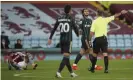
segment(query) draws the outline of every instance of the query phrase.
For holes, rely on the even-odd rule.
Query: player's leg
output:
[[[56,75],[57,78],[62,78],[61,73],[61,72],[65,66],[66,58],[64,55],[63,58],[60,64],[57,72]],[[65,52],[64,51],[64,43],[63,42],[59,43],[61,44],[61,53]]]
[[[95,67],[97,60],[97,55],[100,51],[100,45],[98,40],[96,38],[93,43],[93,47],[92,60],[92,66],[90,70],[88,71],[94,72]]]
[[[87,45],[85,44],[84,43],[85,47],[84,45],[85,53],[87,56],[89,53],[89,59],[92,65],[93,59],[93,55],[92,57],[93,51],[93,49],[91,48],[88,49]]]
[[[21,70],[20,66],[16,63],[11,62],[11,64],[10,62],[11,66],[17,70]]]
[[[19,66],[16,66],[18,65],[14,62],[12,62],[12,61],[9,57],[8,62],[8,67],[10,71],[12,68],[12,67],[16,69],[16,70],[20,70]]]
[[[26,68],[27,67],[27,63],[24,62],[26,61],[20,61],[22,62],[18,62],[17,66],[22,70]]]
[[[57,73],[56,72],[56,77],[62,78],[61,74],[60,74],[63,69],[65,66],[65,64],[71,74],[72,77],[76,77],[77,75],[74,73],[73,72],[70,64],[70,60],[71,46],[71,42],[61,42],[61,51],[63,54],[63,58],[61,62]]]
[[[70,58],[70,54],[68,53],[63,53],[63,58],[61,62],[57,73],[56,72],[56,77],[62,78],[61,73],[60,75],[61,72],[65,66],[66,65],[70,73],[73,73],[70,63],[69,58]]]
[[[107,38],[104,38],[103,41],[103,45],[102,43],[101,49],[103,53],[104,59],[105,70],[104,73],[108,73],[108,65],[109,63],[107,50],[108,46]]]
[[[94,73],[95,67],[97,60],[97,53],[93,53],[92,56],[92,65],[90,69],[88,70],[91,71],[93,73]]]
[[[87,54],[88,55],[89,53],[89,59],[90,61],[92,65],[93,59],[93,54],[92,56],[93,52],[93,49],[91,48],[88,50],[87,50],[85,54]],[[95,70],[102,70],[103,68],[103,67],[99,65],[95,65]],[[90,71],[91,66],[88,68]]]
[[[70,53],[64,53],[64,55],[66,58],[66,63],[65,63],[67,68],[68,68],[69,73],[70,71],[71,77],[76,77],[77,76],[73,71],[71,67],[70,60]]]
[[[70,55],[72,48],[72,42],[66,42],[64,48],[65,48],[64,51],[66,54],[65,56],[67,56],[66,65],[68,69],[71,74],[71,77],[76,77],[77,75],[73,72],[70,62]]]
[[[36,64],[32,58],[31,59],[30,57],[29,62],[28,64],[32,65],[32,68],[35,69],[36,69],[37,65],[38,66],[37,62]]]
[[[8,65],[8,69],[11,70],[12,68],[10,61],[8,59],[7,63]]]
[[[86,42],[85,44],[85,40],[81,40],[82,45],[80,51],[79,55],[78,53],[77,55],[73,65],[72,66],[73,70],[77,70],[78,69],[77,65],[79,61],[79,59],[80,61],[82,57],[85,53],[85,49],[87,48]]]
[[[87,44],[89,43],[89,40],[88,43],[85,41],[83,41],[83,47],[85,51],[85,53],[84,54],[88,56],[89,53],[89,58],[92,65],[93,59],[93,55],[92,57],[93,51],[92,46],[89,46],[92,48],[88,48]],[[95,66],[96,66],[96,65],[95,64]],[[91,66],[90,65],[90,67],[91,67]]]
[[[105,69],[104,73],[108,73],[108,66],[109,62],[108,58],[108,54],[104,52],[103,54],[104,56],[104,61]]]
[[[66,57],[64,56],[61,62],[57,72],[56,75],[56,77],[61,78],[62,78],[61,74],[60,74],[63,69],[65,66],[66,61]]]
[[[84,55],[85,51],[82,47],[79,54],[78,53],[75,60],[72,66],[72,67],[73,70],[77,70],[78,69],[77,65],[79,61],[82,57]]]

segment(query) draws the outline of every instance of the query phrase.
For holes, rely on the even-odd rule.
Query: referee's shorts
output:
[[[93,42],[93,52],[97,54],[101,51],[103,52],[101,53],[107,53],[108,46],[107,37],[106,36],[102,36],[100,37],[96,37],[94,41]]]

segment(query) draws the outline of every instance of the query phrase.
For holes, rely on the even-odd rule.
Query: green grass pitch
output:
[[[63,70],[61,74],[62,74],[63,78],[60,79],[56,78],[55,79],[55,74],[59,66],[60,62],[60,61],[56,60],[58,61],[39,61],[37,62],[39,66],[38,66],[36,70],[32,70],[31,66],[28,67],[28,70],[17,71],[13,69],[14,70],[8,70],[7,65],[8,64],[2,63],[1,64],[1,79],[4,80],[133,80],[133,60],[131,59],[127,59],[129,60],[110,60],[109,65],[109,73],[107,74],[104,73],[104,70],[96,71],[94,72],[96,73],[92,73],[87,70],[88,66],[90,65],[90,61],[86,60],[80,60],[79,65],[78,63],[79,70],[75,71],[74,71],[78,76],[79,77],[71,78],[69,73],[66,67]],[[103,66],[104,68],[103,60],[99,60],[98,59],[97,64]],[[71,62],[72,65],[73,61],[73,59]]]

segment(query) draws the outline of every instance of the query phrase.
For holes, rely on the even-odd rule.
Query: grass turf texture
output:
[[[75,78],[71,78],[69,73],[66,67],[63,70],[61,74],[62,74],[63,78],[61,79],[55,78],[55,74],[59,66],[60,62],[61,61],[41,61],[37,62],[39,66],[38,66],[36,70],[32,70],[31,66],[28,67],[28,70],[17,71],[13,69],[14,70],[8,70],[7,65],[8,64],[2,63],[1,66],[1,79],[4,80],[133,80],[133,60],[131,59],[127,60],[110,60],[109,65],[109,73],[107,74],[104,73],[104,70],[99,71],[95,71],[95,73],[92,73],[87,70],[89,69],[87,69],[90,64],[91,63],[87,60],[81,60],[78,65],[79,69],[80,70],[74,71],[74,72],[79,76]],[[103,60],[99,60],[98,59],[97,64],[103,66],[104,68]],[[70,62],[73,63],[73,61]]]

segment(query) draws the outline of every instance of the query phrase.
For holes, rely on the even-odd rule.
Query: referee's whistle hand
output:
[[[49,46],[52,42],[49,38],[48,43]]]

